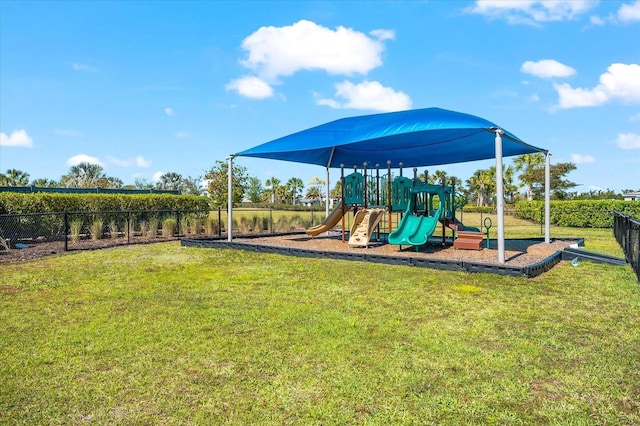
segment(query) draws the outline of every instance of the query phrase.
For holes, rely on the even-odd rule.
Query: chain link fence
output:
[[[614,234],[617,241],[625,252],[625,256],[627,261],[631,266],[635,272],[640,283],[640,220],[636,218],[626,215],[616,211],[614,214]]]

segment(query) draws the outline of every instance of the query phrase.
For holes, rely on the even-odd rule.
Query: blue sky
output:
[[[1,1],[0,9],[0,173],[12,168],[28,172],[31,178],[58,179],[79,161],[98,162],[107,174],[132,184],[137,177],[152,181],[165,171],[200,177],[219,159],[287,134],[343,117],[414,108],[439,107],[477,115],[498,124],[530,144],[551,150],[553,162],[574,162],[578,168],[567,177],[579,184],[578,191],[640,189],[640,1],[337,1],[254,2],[174,1]],[[299,177],[306,183],[314,176],[325,177],[324,168],[293,163],[238,158],[235,163],[247,167],[250,175],[262,179]],[[438,167],[465,180],[477,169],[493,166],[492,160]],[[332,170],[333,181],[340,174]]]

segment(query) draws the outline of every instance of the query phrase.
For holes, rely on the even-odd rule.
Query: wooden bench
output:
[[[480,247],[486,235],[482,232],[468,231],[458,231],[456,234],[457,238],[455,239],[453,244],[454,248],[459,249],[479,250],[482,248]]]

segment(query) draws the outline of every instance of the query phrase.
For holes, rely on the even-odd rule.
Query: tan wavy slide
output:
[[[354,222],[351,228],[350,236],[348,242],[349,246],[368,246],[372,234],[375,228],[383,217],[385,210],[383,209],[366,209],[358,211],[354,219]]]
[[[331,230],[349,210],[348,206],[346,206],[341,202],[334,210],[330,212],[329,216],[321,223],[315,226],[309,228],[305,230],[306,233],[314,237],[324,232]]]

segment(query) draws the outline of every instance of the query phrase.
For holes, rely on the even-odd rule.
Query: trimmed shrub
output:
[[[550,204],[550,222],[554,225],[566,227],[591,228],[613,228],[613,212],[618,211],[622,213],[636,217],[640,217],[640,201],[604,200],[571,200],[567,201],[553,200]],[[520,201],[516,203],[516,217],[524,219],[528,219],[540,223],[544,218],[544,201]]]
[[[40,213],[70,211],[100,211],[104,212],[130,210],[177,210],[208,211],[210,207],[210,201],[207,197],[187,195],[151,194],[70,194],[48,193],[35,193],[31,194],[8,192],[0,192],[0,214],[13,214]]]

